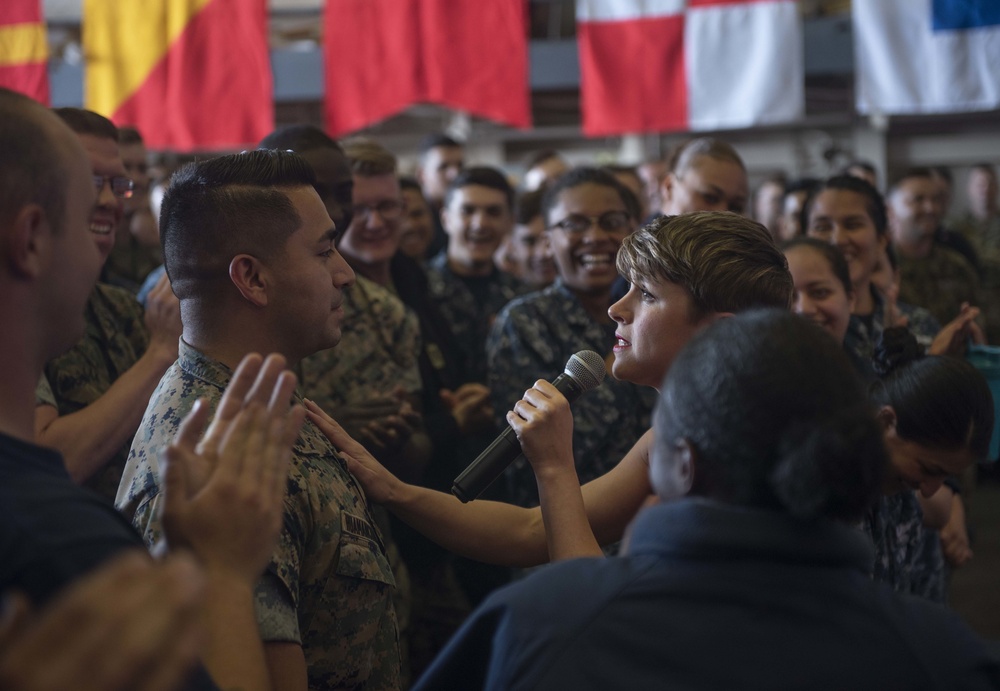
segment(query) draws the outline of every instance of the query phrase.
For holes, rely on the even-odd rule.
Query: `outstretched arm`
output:
[[[384,505],[400,518],[442,546],[465,557],[491,563],[512,566],[531,566],[549,561],[549,546],[541,510],[523,508],[503,503],[480,500],[464,504],[452,495],[404,483],[383,468],[362,446],[345,433],[341,427],[312,402],[307,402],[308,416],[344,455],[351,471],[364,487],[370,500]],[[583,486],[582,493],[587,519],[599,544],[607,544],[621,539],[626,527],[650,492],[647,454],[652,435],[649,431],[613,471]],[[592,553],[577,553],[572,549],[557,549],[555,558],[586,556]]]

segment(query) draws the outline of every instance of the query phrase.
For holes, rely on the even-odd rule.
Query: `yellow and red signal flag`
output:
[[[136,126],[150,148],[183,151],[228,149],[254,145],[274,127],[272,74],[269,60],[266,0],[84,0],[83,41],[86,63],[84,105],[119,124]]]
[[[47,70],[48,47],[40,0],[4,0],[0,9],[0,86],[23,93],[47,105],[49,101],[49,84]]]

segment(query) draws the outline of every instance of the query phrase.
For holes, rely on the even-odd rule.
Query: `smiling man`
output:
[[[925,308],[943,325],[958,316],[963,303],[978,305],[978,278],[975,268],[957,252],[936,242],[935,235],[941,224],[944,209],[933,173],[930,169],[916,168],[906,172],[892,185],[886,198],[890,236],[899,256],[900,286],[898,300]]]
[[[70,476],[111,499],[115,496],[130,444],[145,407],[161,376],[176,358],[180,324],[177,301],[166,284],[151,293],[145,312],[129,291],[99,282],[93,287],[86,305],[86,329],[83,338],[70,350],[48,362],[38,391],[35,426],[39,443],[62,451]],[[97,199],[89,220],[90,237],[98,251],[103,266],[115,244],[115,231],[123,216],[123,201],[134,189],[119,152],[117,129],[109,120],[93,112],[74,108],[64,108],[54,111],[72,129],[88,155]]]
[[[430,294],[451,326],[461,351],[465,381],[485,382],[487,374],[485,342],[492,321],[503,306],[528,289],[515,278],[498,270],[493,261],[493,255],[513,228],[513,191],[505,177],[499,170],[487,167],[474,167],[465,170],[454,180],[445,197],[441,217],[448,240],[447,249],[429,262],[428,273]]]
[[[354,273],[336,249],[336,228],[314,185],[312,168],[294,153],[268,150],[231,155],[190,165],[175,173],[163,204],[161,228],[167,272],[180,301],[184,327],[178,362],[167,371],[149,405],[133,447],[116,503],[152,545],[161,534],[162,486],[159,479],[159,456],[186,413],[200,396],[216,406],[237,362],[248,352],[279,352],[291,367],[315,351],[335,345],[341,338],[344,292],[354,282]],[[274,689],[396,688],[400,682],[396,619],[391,597],[394,583],[382,540],[364,496],[334,447],[307,421],[294,445],[281,539],[256,593],[258,621]]]

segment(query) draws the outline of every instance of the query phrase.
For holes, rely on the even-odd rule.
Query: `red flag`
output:
[[[25,94],[47,105],[49,101],[49,86],[47,70],[48,49],[46,32],[41,9],[41,0],[5,0],[0,14],[0,85]]]
[[[368,126],[419,102],[433,102],[521,128],[531,126],[528,78],[526,6],[524,0],[491,0],[487,3],[464,0],[327,0],[324,18],[324,38],[327,128],[334,137]]]
[[[84,0],[83,39],[87,60],[85,106],[111,118],[115,123],[137,126],[151,148],[183,151],[232,148],[255,144],[273,129],[273,92],[268,43],[266,0],[144,0],[140,2],[120,2],[116,0]]]
[[[762,123],[791,122],[804,114],[804,82],[800,18],[795,0],[577,0],[578,35],[581,73],[581,105],[584,133],[590,136],[650,132],[741,128]]]

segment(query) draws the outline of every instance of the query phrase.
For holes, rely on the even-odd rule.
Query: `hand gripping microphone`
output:
[[[464,503],[474,500],[493,483],[514,460],[521,456],[521,447],[514,430],[509,426],[453,481],[452,493]],[[578,352],[570,357],[563,372],[551,383],[572,403],[583,393],[595,388],[603,381],[606,372],[603,358],[596,352],[587,350]]]

